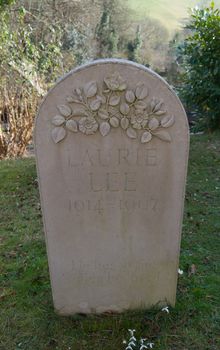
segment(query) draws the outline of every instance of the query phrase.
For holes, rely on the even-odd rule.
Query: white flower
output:
[[[129,341],[128,347],[129,346],[136,346],[136,345],[133,341]]]
[[[166,307],[162,308],[162,310],[161,311],[169,313],[169,309],[167,305]]]
[[[125,340],[124,339],[122,343],[124,344],[127,344],[127,341]]]
[[[148,347],[147,346],[143,344],[142,346],[141,344],[140,350],[148,349]]]
[[[146,340],[146,338],[141,338],[140,341],[141,345],[143,345]]]
[[[128,329],[129,332],[131,336],[134,336],[134,332],[137,330],[134,329]]]
[[[133,336],[134,331],[135,332],[137,331],[134,329],[128,329],[128,330]]]
[[[149,346],[150,349],[152,349],[154,345],[155,344],[151,342],[146,344],[148,345],[146,346]]]
[[[179,269],[178,268],[178,273],[179,275],[183,275],[183,270]]]
[[[136,339],[133,335],[129,340],[130,341],[136,341]]]
[[[133,350],[133,348],[132,347],[128,345],[126,348],[126,350]]]

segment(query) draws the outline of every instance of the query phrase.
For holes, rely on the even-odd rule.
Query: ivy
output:
[[[19,84],[24,81],[36,89],[40,95],[44,94],[46,88],[48,83],[52,83],[53,79],[57,76],[57,71],[60,67],[62,62],[61,45],[59,38],[59,30],[51,24],[48,25],[45,35],[38,39],[37,29],[37,25],[31,25],[31,21],[27,22],[27,18],[30,18],[31,14],[25,8],[12,6],[13,7],[5,7],[3,11],[0,12],[0,24],[1,28],[0,35],[0,50],[1,72],[1,86],[5,85],[5,78],[8,82],[10,79],[9,71],[13,72],[13,82],[16,78],[16,83]]]

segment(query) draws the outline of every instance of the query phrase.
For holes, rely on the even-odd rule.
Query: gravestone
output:
[[[188,125],[185,113],[179,100],[166,82],[153,72],[145,67],[128,61],[111,59],[95,61],[74,70],[61,79],[48,94],[42,104],[36,121],[35,140],[38,174],[53,298],[56,311],[60,314],[118,312],[129,309],[145,308],[155,305],[175,304],[178,265],[188,152]]]

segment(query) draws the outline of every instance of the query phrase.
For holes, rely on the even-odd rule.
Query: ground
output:
[[[195,135],[191,137],[191,144],[189,168],[187,184],[180,262],[180,267],[183,271],[183,275],[179,275],[176,308],[170,308],[170,314],[155,309],[131,312],[118,315],[62,317],[56,315],[53,309],[39,199],[34,158],[15,160],[0,161],[0,302],[1,306],[0,321],[0,350],[50,350],[54,349],[63,350],[124,350],[123,339],[128,338],[128,328],[136,328],[136,336],[146,338],[154,343],[154,350],[220,350],[220,216],[220,133],[212,135]]]

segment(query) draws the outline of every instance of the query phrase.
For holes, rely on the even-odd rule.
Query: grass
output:
[[[65,350],[116,350],[125,349],[122,340],[128,336],[127,328],[135,328],[137,336],[147,338],[155,343],[154,350],[220,350],[220,219],[219,215],[220,207],[220,134],[211,135],[193,136],[191,142],[190,160],[188,177],[180,263],[180,267],[184,270],[184,274],[179,277],[176,308],[171,309],[170,314],[155,310],[129,312],[119,315],[61,317],[56,315],[53,310],[45,246],[36,177],[35,163],[34,159],[8,160],[0,162],[0,303],[1,307],[0,318],[0,350],[50,350],[54,349]]]
[[[211,3],[211,0],[178,0],[173,1],[167,0],[128,0],[128,4],[130,8],[136,11],[139,16],[143,18],[147,16],[154,18],[158,20],[171,32],[181,28],[181,24],[188,16],[188,9],[197,5],[197,4],[206,5]],[[215,0],[216,6],[220,6],[220,0]]]

